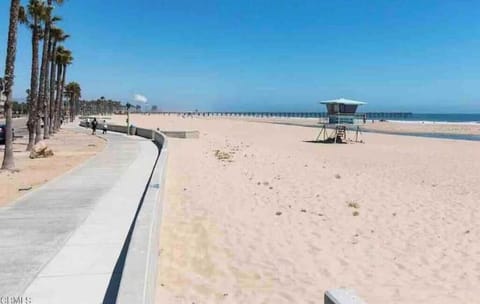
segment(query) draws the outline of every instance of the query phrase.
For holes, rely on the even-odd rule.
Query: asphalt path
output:
[[[28,135],[28,131],[26,126],[27,118],[28,117],[23,117],[19,118],[14,118],[13,121],[13,127],[15,131],[15,136],[26,136]],[[0,119],[0,124],[5,124],[5,119],[1,118],[3,119]]]

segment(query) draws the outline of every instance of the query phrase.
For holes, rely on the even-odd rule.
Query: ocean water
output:
[[[391,121],[406,122],[413,122],[436,123],[448,123],[459,124],[457,123],[466,124],[464,123],[471,124],[480,124],[480,113],[474,114],[420,114],[414,113],[410,116],[402,119],[396,119]]]
[[[437,123],[448,124],[458,124],[462,125],[466,124],[471,125],[478,125],[480,128],[480,113],[474,114],[417,114],[413,113],[411,116],[398,120],[388,120],[391,121],[406,123],[418,123],[433,124]],[[480,141],[480,135],[464,134],[433,133],[403,133],[395,133],[393,134],[435,138],[454,139],[461,140]],[[389,133],[387,132],[376,132],[379,133]]]
[[[438,114],[408,113],[380,112],[367,112],[367,119],[376,119],[374,120],[384,119],[389,121],[408,122],[439,123],[478,123],[480,124],[480,113],[470,114]],[[326,117],[328,113],[322,112],[237,112],[203,112],[196,114],[205,116],[212,115],[236,116],[257,117],[295,118],[319,118]],[[361,119],[363,113],[358,113],[359,119]],[[185,112],[191,114],[195,114],[192,112]]]

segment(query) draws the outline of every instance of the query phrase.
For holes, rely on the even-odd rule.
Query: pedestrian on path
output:
[[[102,134],[106,134],[108,129],[108,126],[105,119],[103,122],[103,130]]]
[[[92,130],[92,135],[96,135],[97,122],[96,118],[94,118],[91,124]]]

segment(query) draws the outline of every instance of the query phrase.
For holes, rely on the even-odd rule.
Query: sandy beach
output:
[[[480,142],[434,139],[366,133],[363,137],[366,144],[327,145],[307,142],[316,137],[319,129],[225,119],[182,118],[154,115],[133,115],[132,120],[135,125],[170,130],[200,130],[200,139],[170,139],[167,184],[160,244],[157,301],[161,303],[321,303],[325,290],[338,287],[354,288],[368,303],[435,303],[470,303],[480,297],[480,239],[479,223],[480,179]],[[124,123],[124,115],[114,119]]]
[[[0,175],[0,206],[7,204],[22,195],[31,191],[52,179],[59,176],[77,166],[100,151],[105,147],[105,140],[95,136],[91,136],[84,133],[79,133],[69,129],[63,129],[46,141],[47,145],[54,151],[54,156],[49,158],[29,159],[29,152],[24,151],[28,142],[26,137],[14,141],[14,154],[17,172],[1,172]],[[1,154],[0,161],[3,161],[3,145],[0,149]]]

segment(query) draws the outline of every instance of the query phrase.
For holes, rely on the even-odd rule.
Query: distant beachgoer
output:
[[[94,118],[91,124],[92,131],[92,135],[96,135],[97,122],[96,118]]]
[[[367,117],[367,116],[365,113],[363,116],[363,122],[365,125]]]
[[[106,134],[108,129],[108,126],[105,119],[103,122],[103,129],[102,134]]]

